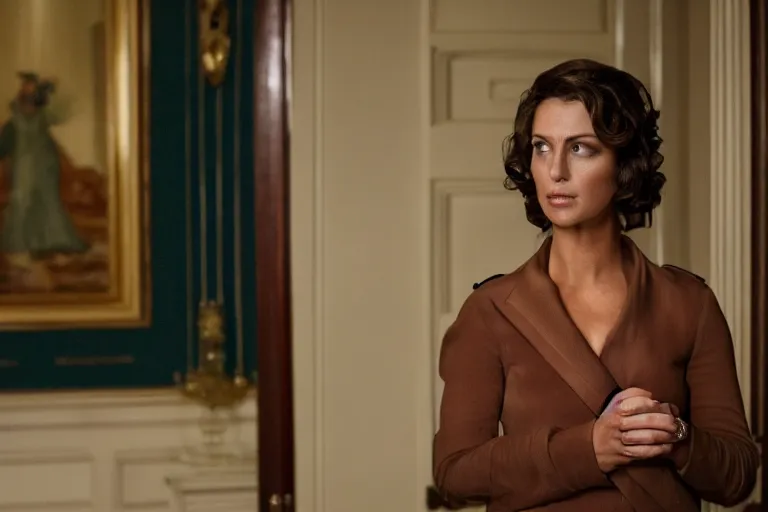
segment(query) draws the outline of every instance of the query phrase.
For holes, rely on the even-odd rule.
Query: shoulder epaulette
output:
[[[489,277],[473,285],[473,290],[475,290],[479,288],[486,283],[493,280],[504,276],[506,274],[496,274],[494,275]]]
[[[701,282],[706,284],[706,279],[688,270],[674,265],[669,264],[665,264],[661,266],[664,268],[669,268],[677,270],[685,273],[696,278],[697,279]]]

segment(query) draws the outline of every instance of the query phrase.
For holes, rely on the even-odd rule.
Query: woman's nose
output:
[[[567,156],[565,150],[559,150],[554,152],[550,167],[550,178],[555,182],[565,181],[569,179],[569,173]]]

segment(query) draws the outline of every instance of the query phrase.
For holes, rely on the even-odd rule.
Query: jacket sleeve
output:
[[[707,286],[694,346],[687,370],[687,380],[690,392],[689,412],[691,428],[689,442],[681,446],[673,456],[683,478],[698,494],[702,499],[724,506],[733,506],[748,498],[755,485],[759,459],[759,454],[749,432],[737,377],[732,339],[727,322],[713,292]]]
[[[445,335],[440,355],[439,372],[444,384],[439,426],[434,445],[434,474],[436,485],[446,499],[453,503],[486,501],[490,498],[505,495],[505,504],[515,509],[526,509],[567,498],[587,488],[610,486],[609,479],[599,470],[592,442],[593,421],[564,429],[542,428],[523,435],[499,436],[499,424],[504,397],[505,375],[499,345],[485,320],[485,315],[493,312],[492,303],[473,294],[464,305],[457,319]]]

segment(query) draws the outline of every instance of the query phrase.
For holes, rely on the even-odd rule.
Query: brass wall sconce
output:
[[[225,339],[224,328],[224,322],[221,305],[212,301],[200,303],[198,317],[199,340],[198,355],[200,359],[197,370],[190,372],[182,379],[180,375],[176,376],[177,383],[181,386],[182,394],[208,409],[225,408],[231,409],[241,404],[251,388],[251,383],[245,376],[238,374],[233,377],[228,376],[224,368],[225,352],[224,343]]]
[[[225,0],[199,0],[199,12],[200,34],[199,38],[201,66],[204,74],[211,86],[218,87],[223,82],[229,60],[231,49],[231,39],[229,35],[229,20],[230,12]]]

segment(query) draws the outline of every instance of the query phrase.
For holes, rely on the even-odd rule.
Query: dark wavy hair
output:
[[[516,115],[513,133],[505,139],[504,147],[505,187],[510,190],[519,190],[524,196],[527,220],[545,232],[551,229],[551,222],[544,214],[537,197],[535,184],[531,173],[532,147],[531,139],[534,116],[539,105],[546,99],[555,98],[583,103],[590,115],[595,132],[600,141],[615,151],[617,160],[616,179],[618,189],[614,199],[615,210],[620,219],[622,230],[626,231],[652,225],[652,210],[661,203],[661,190],[667,178],[658,170],[664,159],[659,151],[662,141],[658,134],[659,111],[655,110],[650,94],[640,81],[628,73],[611,66],[587,59],[579,59],[564,62],[540,74],[529,89],[523,93]]]

